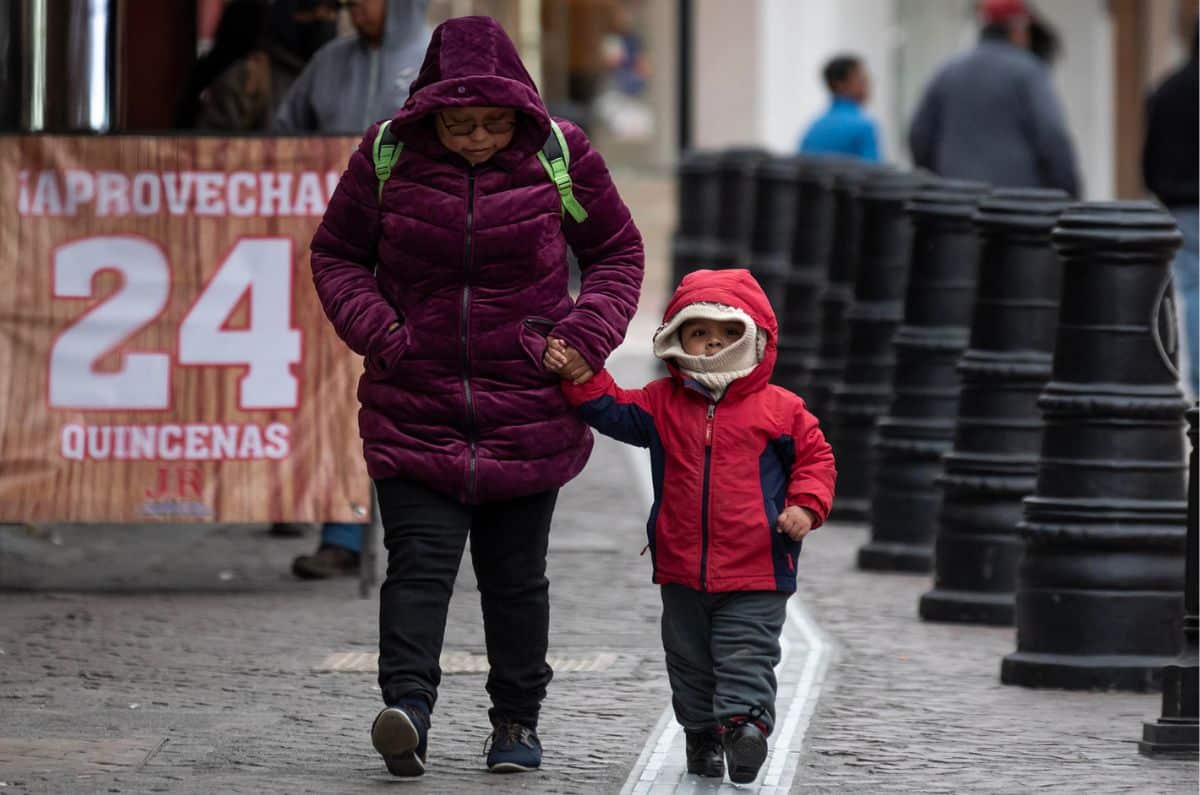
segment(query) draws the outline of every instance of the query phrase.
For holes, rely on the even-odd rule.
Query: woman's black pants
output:
[[[546,564],[549,530],[558,490],[505,501],[470,506],[408,480],[392,479],[376,481],[388,559],[387,577],[381,588],[379,682],[386,705],[420,697],[432,710],[441,678],[440,659],[450,598],[468,536],[480,596],[490,672],[486,686],[493,705],[489,713],[493,723],[506,718],[536,728],[538,712],[553,672],[546,660],[549,623],[549,606]]]

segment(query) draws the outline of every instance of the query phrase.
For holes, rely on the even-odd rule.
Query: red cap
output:
[[[1030,16],[1030,11],[1023,0],[983,0],[980,4],[980,14],[986,24],[1004,23],[1017,18],[1026,18]]]

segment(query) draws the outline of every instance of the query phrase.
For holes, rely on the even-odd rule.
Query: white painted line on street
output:
[[[657,795],[662,792],[680,795],[699,793],[758,793],[765,795],[788,792],[792,786],[805,736],[817,703],[832,651],[819,629],[797,598],[791,598],[787,606],[787,620],[781,640],[781,661],[776,671],[780,684],[780,699],[775,731],[771,737],[769,754],[757,781],[749,785],[735,785],[727,780],[720,782],[686,774],[683,735],[670,707],[664,710],[621,791],[622,795]]]
[[[818,697],[829,655],[829,649],[816,626],[796,598],[791,598],[787,605],[789,624],[798,628],[804,638],[806,649],[801,677],[791,701],[780,714],[782,727],[766,764],[767,770],[764,783],[770,786],[783,786],[789,788],[795,771],[783,781],[784,768],[790,754],[801,747]]]

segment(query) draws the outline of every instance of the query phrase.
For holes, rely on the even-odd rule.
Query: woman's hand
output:
[[[559,374],[565,380],[569,380],[578,385],[586,382],[592,378],[594,374],[579,352],[558,338],[548,337],[546,351],[543,357],[543,365],[546,370]]]
[[[799,541],[811,532],[817,516],[809,509],[796,506],[790,506],[783,511],[778,518],[777,531],[785,534],[793,541]]]

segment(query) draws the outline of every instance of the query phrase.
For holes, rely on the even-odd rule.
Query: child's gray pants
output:
[[[663,604],[662,635],[676,719],[688,731],[711,730],[724,721],[737,716],[751,716],[765,724],[769,730],[774,725],[777,684],[773,668],[780,660],[779,638],[786,616],[786,603],[790,594],[770,591],[701,592],[676,584],[666,584],[661,587]]]

